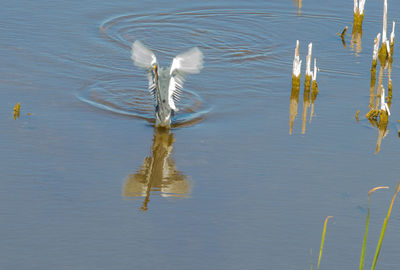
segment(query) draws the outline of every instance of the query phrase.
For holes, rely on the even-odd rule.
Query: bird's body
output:
[[[167,69],[159,67],[155,55],[139,41],[135,41],[132,46],[131,58],[134,62],[134,64],[146,70],[147,72],[149,83],[149,90],[153,97],[155,104],[155,108],[156,126],[169,127],[171,122],[171,117],[176,110],[175,102],[179,101],[179,97],[182,90],[185,75],[199,73],[203,65],[203,55],[198,48],[193,48],[186,52],[175,57],[172,62],[171,67]]]

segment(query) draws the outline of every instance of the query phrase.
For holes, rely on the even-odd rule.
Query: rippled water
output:
[[[203,1],[199,2],[177,1],[119,1],[105,2],[86,0],[65,4],[43,0],[33,2],[21,1],[4,3],[0,12],[0,57],[0,84],[2,95],[0,101],[1,153],[0,229],[2,237],[0,269],[306,269],[317,256],[324,217],[334,215],[329,222],[321,269],[358,268],[369,190],[376,185],[388,185],[392,190],[375,192],[371,199],[370,236],[367,249],[367,268],[370,263],[383,221],[400,172],[397,160],[399,149],[398,121],[399,50],[396,42],[392,66],[376,70],[376,77],[387,88],[390,75],[393,87],[391,113],[387,126],[366,120],[365,115],[375,101],[370,89],[373,40],[382,27],[382,0],[367,0],[362,35],[352,35],[353,1],[332,1],[325,3],[314,0],[290,1]],[[205,55],[205,65],[201,73],[187,77],[182,98],[171,131],[154,129],[153,103],[148,93],[146,75],[130,60],[130,46],[134,40],[140,40],[154,51],[161,66],[168,67],[174,56],[196,45]],[[400,215],[395,203],[378,264],[379,269],[397,269]],[[319,92],[304,91],[304,75],[308,42],[313,42],[313,57],[317,59]],[[300,44],[300,57],[303,61],[301,85],[298,91],[292,91],[291,74],[296,39]],[[389,28],[400,12],[400,3],[389,0]],[[13,108],[20,101],[21,106],[20,118],[13,119]],[[349,25],[344,42],[336,35]]]

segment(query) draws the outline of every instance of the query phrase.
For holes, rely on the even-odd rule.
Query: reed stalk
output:
[[[300,60],[299,53],[299,42],[297,39],[296,43],[294,61],[293,59],[292,81],[292,89],[290,101],[290,109],[289,130],[289,134],[292,134],[293,130],[293,124],[297,114],[298,105],[300,88],[301,70],[301,65],[302,61]]]
[[[383,63],[384,63],[389,55],[390,55],[390,45],[387,39],[387,0],[384,0],[383,13],[383,17],[382,36],[382,43],[381,47],[379,51],[379,58],[382,64]]]
[[[368,192],[368,206],[366,223],[364,237],[362,245],[362,248],[360,262],[359,270],[363,270],[364,266],[365,258],[365,253],[367,241],[368,230],[369,226],[370,210],[370,197],[373,192],[380,189],[387,189],[390,187],[384,186],[379,186],[372,189]]]
[[[311,107],[310,118],[309,122],[311,123],[312,118],[314,115],[314,103],[316,99],[319,92],[318,85],[316,81],[317,75],[317,71],[316,58],[314,58],[314,67],[312,76],[311,93]]]
[[[325,238],[327,225],[328,220],[334,216],[327,216],[324,222],[324,225],[322,234],[320,247],[318,260],[317,269],[318,270],[319,270],[321,258],[322,258],[322,254],[324,245]]]
[[[372,265],[371,270],[374,270],[376,266],[378,258],[382,244],[383,240],[386,230],[387,226],[391,213],[395,198],[400,190],[400,180],[398,184],[397,183],[396,189],[391,201],[388,212],[383,224],[381,231],[380,237],[378,241],[378,244],[376,249],[375,254]]]

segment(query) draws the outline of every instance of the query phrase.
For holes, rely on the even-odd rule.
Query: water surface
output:
[[[0,67],[1,180],[0,203],[2,242],[0,249],[0,269],[304,269],[309,267],[311,248],[317,254],[324,217],[331,215],[321,269],[345,269],[358,267],[369,188],[379,185],[389,185],[392,191],[380,191],[373,195],[367,261],[370,262],[383,220],[400,171],[397,160],[399,150],[398,123],[399,107],[397,87],[400,83],[397,44],[391,73],[393,96],[387,134],[381,140],[379,153],[376,149],[380,131],[363,116],[369,111],[371,57],[374,37],[381,29],[382,1],[367,0],[361,41],[351,41],[352,1],[329,1],[303,0],[300,10],[296,1],[203,1],[199,2],[179,1],[121,1],[105,2],[90,0],[67,3],[41,0],[6,2],[0,12],[0,55],[3,63]],[[130,61],[130,44],[138,38],[155,52],[162,66],[168,66],[174,56],[197,45],[205,54],[205,67],[201,73],[188,77],[177,121],[183,124],[166,133],[160,133],[152,127],[152,105],[147,93],[146,76]],[[319,94],[314,101],[312,120],[307,106],[306,126],[303,132],[303,105],[304,100],[303,83],[300,88],[297,115],[290,135],[291,72],[296,40],[300,40],[300,56],[303,60],[303,73],[308,42],[313,42],[313,57],[317,57]],[[395,203],[378,265],[382,269],[397,269],[400,217]],[[400,4],[389,0],[389,22],[399,20]],[[17,102],[21,102],[21,116],[14,121],[12,111]],[[349,25],[345,47],[337,34]],[[388,71],[384,70],[383,81],[386,88]],[[359,109],[359,123],[354,117]]]

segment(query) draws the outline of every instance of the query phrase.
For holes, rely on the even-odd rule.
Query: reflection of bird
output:
[[[131,57],[135,65],[146,70],[148,74],[149,84],[149,89],[155,102],[155,106],[156,126],[169,127],[171,120],[171,114],[177,110],[175,102],[179,100],[179,96],[182,90],[185,75],[199,73],[203,66],[203,53],[197,48],[193,48],[175,57],[169,69],[159,68],[155,55],[139,41],[135,41],[132,46]]]
[[[150,191],[159,191],[163,197],[184,197],[190,193],[190,182],[186,179],[187,177],[178,171],[174,161],[170,156],[173,146],[174,139],[172,133],[170,133],[168,129],[160,128],[155,128],[151,157],[146,157],[141,168],[137,173],[129,175],[123,188],[123,195],[127,197],[146,197],[141,210],[147,210],[147,206],[150,196]]]

